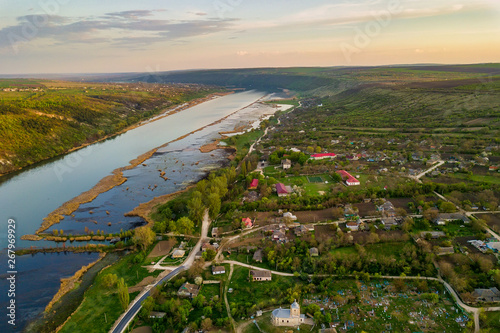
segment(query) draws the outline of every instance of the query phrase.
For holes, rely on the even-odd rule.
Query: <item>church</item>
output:
[[[305,315],[300,313],[300,307],[296,300],[291,304],[290,309],[283,309],[281,308],[273,310],[272,314],[272,318],[271,318],[273,325],[278,326],[297,326],[303,324],[305,320]]]

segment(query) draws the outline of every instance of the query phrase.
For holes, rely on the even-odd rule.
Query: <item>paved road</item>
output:
[[[421,173],[416,176],[412,176],[410,177],[420,182],[420,178],[424,176],[426,174],[432,171],[445,163],[445,161],[440,160],[439,162],[432,167]]]
[[[125,313],[120,317],[110,331],[112,333],[120,333],[124,332],[126,328],[142,307],[142,303],[150,294],[151,289],[171,279],[181,272],[190,268],[201,245],[207,238],[208,230],[210,223],[208,215],[208,210],[206,210],[204,216],[202,224],[201,236],[182,266],[172,267],[174,270],[160,279],[153,285],[148,286],[129,306]]]
[[[133,303],[129,307],[126,312],[119,320],[117,324],[112,328],[110,332],[115,333],[120,333],[124,332],[127,327],[132,320],[137,314],[140,310],[142,306],[142,302],[150,295],[151,287],[138,298],[135,299]],[[180,266],[157,282],[154,286],[158,285],[169,280],[187,268],[183,267],[185,266]]]

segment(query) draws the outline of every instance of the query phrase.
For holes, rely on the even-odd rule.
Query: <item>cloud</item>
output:
[[[134,43],[141,44],[176,40],[180,38],[186,38],[207,35],[223,31],[229,29],[235,20],[231,19],[195,19],[179,21],[175,20],[155,19],[150,18],[153,12],[148,10],[135,10],[112,13],[108,13],[104,16],[92,19],[88,18],[79,18],[45,15],[25,15],[17,18],[17,24],[0,28],[0,49],[11,47],[16,51],[18,43],[25,43],[44,38],[52,39],[56,45],[74,43],[110,42],[114,45],[130,45]]]
[[[125,11],[109,13],[105,14],[108,16],[117,17],[128,19],[136,19],[153,15],[153,11],[149,10],[128,10],[130,11]]]
[[[249,54],[249,52],[247,51],[239,51],[235,53],[239,56],[245,56]]]

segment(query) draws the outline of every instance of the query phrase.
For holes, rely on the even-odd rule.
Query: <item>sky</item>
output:
[[[500,62],[500,0],[243,0],[145,0],[137,1],[119,0],[0,0],[0,74],[85,73],[149,72],[188,69],[312,66],[363,66],[398,64],[441,63],[446,64]]]

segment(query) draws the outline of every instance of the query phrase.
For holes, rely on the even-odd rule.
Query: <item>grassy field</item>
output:
[[[75,312],[59,332],[80,332],[84,331],[89,333],[108,332],[113,324],[123,311],[116,293],[115,288],[109,289],[103,285],[102,280],[103,276],[108,273],[115,274],[120,278],[124,278],[126,284],[130,287],[135,285],[147,276],[157,276],[159,272],[150,273],[139,264],[134,264],[133,261],[136,254],[132,253],[123,258],[116,263],[100,272],[100,274],[96,277],[92,286],[86,291],[84,300]],[[139,292],[130,294],[130,301],[132,301]]]
[[[496,184],[500,184],[500,173],[498,173],[490,175],[473,175],[469,176],[465,174],[461,173],[457,173],[453,174],[453,177],[461,179],[470,180],[476,182],[487,183]]]
[[[481,332],[500,332],[500,312],[486,312],[483,319],[482,317],[481,319]]]

